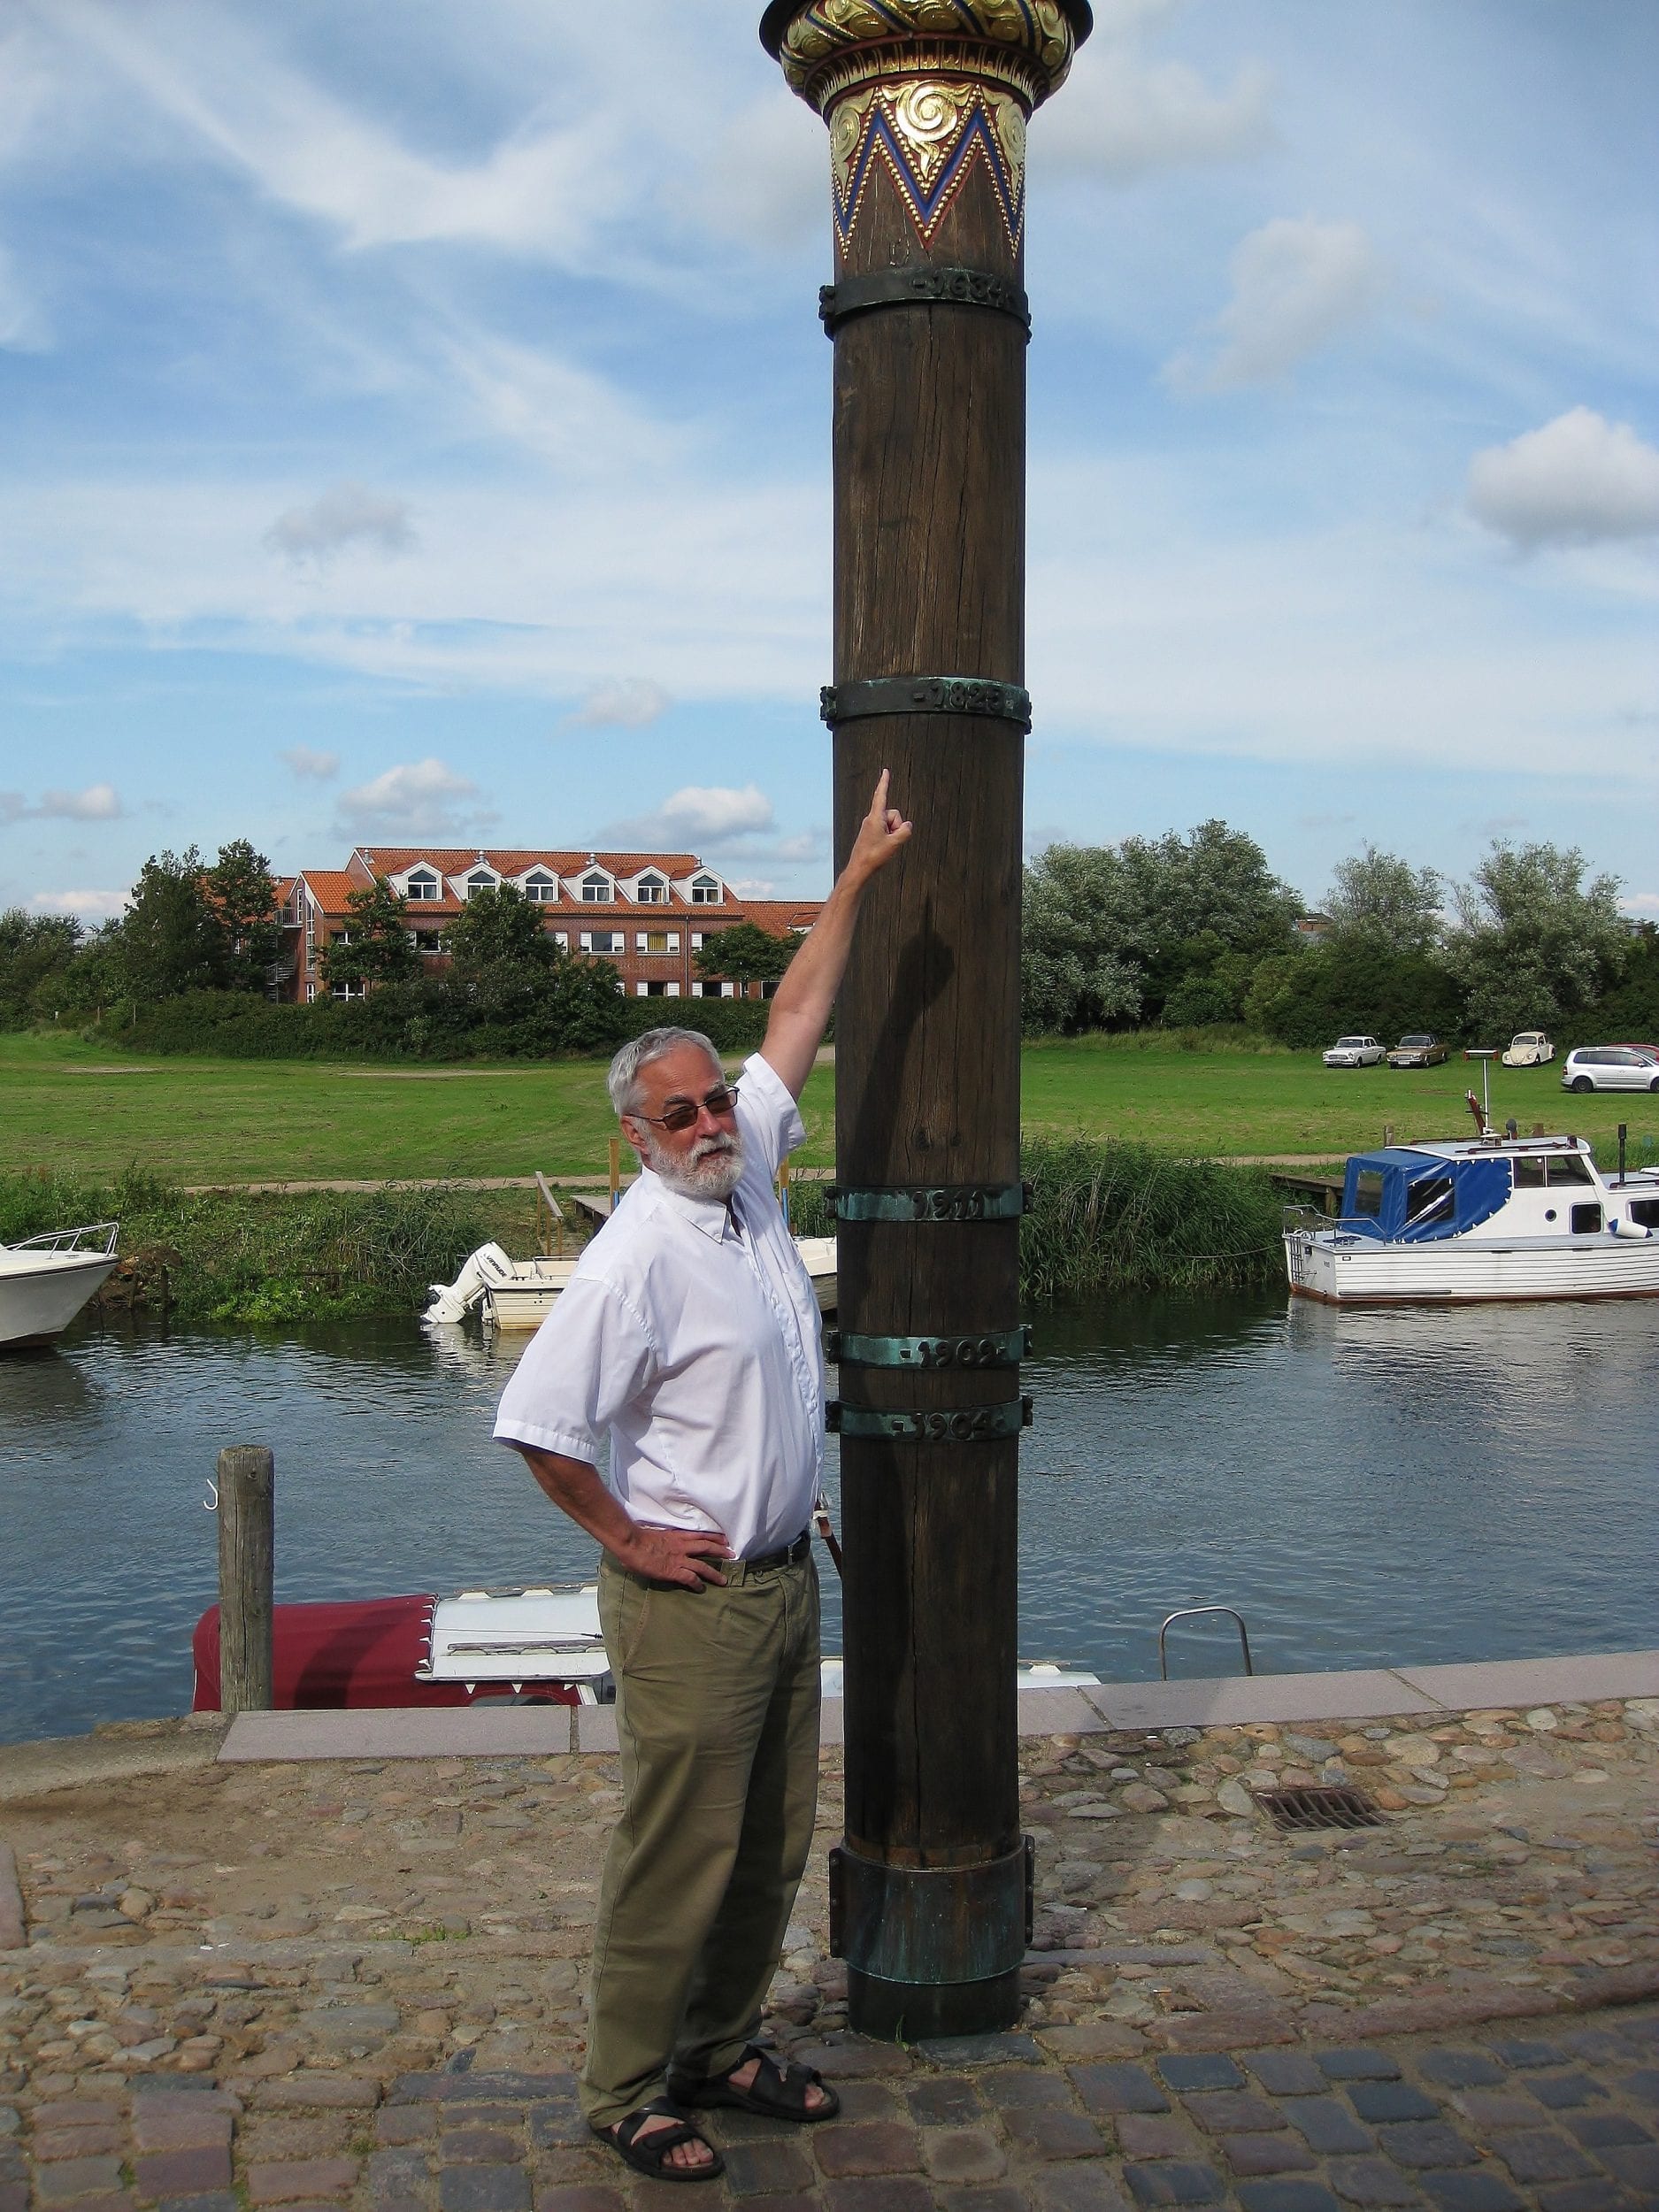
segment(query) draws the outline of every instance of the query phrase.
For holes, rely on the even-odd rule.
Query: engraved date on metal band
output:
[[[826,1406],[826,1425],[831,1432],[856,1440],[956,1445],[1013,1438],[1033,1424],[1034,1401],[1028,1395],[1002,1402],[979,1406],[908,1410],[880,1410],[830,1401]]]
[[[965,1223],[1016,1220],[1029,1210],[1033,1187],[1026,1183],[917,1187],[827,1187],[827,1194],[839,1220],[848,1222],[911,1222]]]
[[[856,680],[821,688],[820,717],[830,726],[870,717],[922,713],[993,718],[1014,723],[1022,732],[1030,732],[1033,718],[1031,695],[1024,687],[984,678],[946,675],[921,675]]]
[[[826,1357],[833,1362],[856,1366],[923,1371],[1005,1369],[1018,1366],[1031,1349],[1030,1328],[1023,1326],[1009,1331],[941,1336],[887,1336],[833,1330],[826,1332]]]
[[[922,265],[879,271],[847,278],[819,288],[819,316],[831,337],[850,317],[888,307],[946,304],[967,306],[999,313],[1017,321],[1028,339],[1033,326],[1029,298],[1021,287],[992,272],[964,266]]]

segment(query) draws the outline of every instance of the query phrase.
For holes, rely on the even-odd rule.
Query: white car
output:
[[[1659,1093],[1659,1058],[1650,1052],[1629,1045],[1578,1048],[1567,1055],[1561,1080],[1563,1087],[1579,1093],[1603,1090],[1630,1090]]]
[[[1339,1039],[1334,1046],[1323,1054],[1324,1065],[1330,1068],[1356,1067],[1382,1064],[1386,1056],[1386,1048],[1379,1041],[1371,1035],[1347,1035]]]
[[[1546,1064],[1554,1059],[1555,1048],[1546,1033],[1540,1031],[1517,1033],[1501,1056],[1503,1064],[1511,1067],[1518,1067]]]

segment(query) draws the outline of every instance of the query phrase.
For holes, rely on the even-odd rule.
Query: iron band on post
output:
[[[1032,703],[1029,692],[1021,687],[984,678],[948,675],[923,675],[861,679],[821,688],[820,718],[832,727],[850,720],[881,716],[924,713],[987,718],[1010,722],[1027,733],[1032,726]]]
[[[1015,1184],[961,1185],[935,1187],[828,1185],[826,1192],[839,1222],[897,1222],[972,1223],[1019,1219],[1029,1209],[1033,1187],[1025,1182]]]
[[[900,1867],[869,1859],[842,1845],[832,1850],[829,1863],[830,1952],[854,1970],[890,1982],[979,1981],[1019,1970],[1033,1931],[1033,1844],[1027,1837],[1014,1852],[975,1866],[937,1869]]]
[[[1029,1328],[1022,1326],[1011,1331],[934,1336],[881,1336],[831,1330],[826,1333],[826,1356],[833,1362],[864,1367],[905,1368],[921,1371],[1000,1369],[1016,1367],[1031,1348]]]
[[[924,265],[852,276],[820,288],[818,315],[832,339],[844,321],[858,314],[891,307],[945,304],[966,306],[1002,313],[1018,323],[1028,340],[1033,324],[1028,297],[1021,288],[995,273],[967,267]]]
[[[839,1400],[829,1401],[825,1409],[828,1432],[856,1440],[921,1443],[962,1444],[1015,1438],[1033,1424],[1033,1401],[1029,1395],[996,1404],[914,1410],[885,1410],[849,1405]]]

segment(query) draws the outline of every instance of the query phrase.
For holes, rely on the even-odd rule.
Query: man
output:
[[[818,1587],[808,1535],[824,1449],[824,1387],[818,1308],[772,1190],[777,1166],[805,1133],[796,1109],[844,972],[866,883],[903,848],[912,826],[889,807],[886,771],[830,898],[777,988],[763,1047],[729,1087],[709,1040],[687,1030],[653,1030],[618,1052],[608,1079],[622,1131],[642,1163],[638,1181],[592,1244],[503,1394],[495,1434],[521,1451],[545,1494],[601,1543],[600,1611],[617,1692],[625,1798],[601,1884],[582,2098],[589,2124],[635,2170],[676,2182],[714,2177],[723,2162],[687,2116],[687,2107],[722,2103],[805,2123],[831,2117],[839,2103],[810,2069],[780,2066],[752,2044],[814,1831],[819,1683]],[[596,1469],[609,1436],[609,1483]]]

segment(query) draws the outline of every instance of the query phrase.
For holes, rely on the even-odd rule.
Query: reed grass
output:
[[[0,1244],[45,1232],[110,1218],[119,1220],[122,1264],[106,1295],[113,1305],[169,1309],[180,1319],[242,1323],[280,1323],[416,1312],[424,1307],[431,1283],[452,1279],[462,1260],[480,1243],[503,1235],[503,1198],[529,1226],[523,1194],[464,1192],[448,1188],[297,1194],[183,1194],[137,1169],[108,1181],[61,1173],[0,1177]]]

